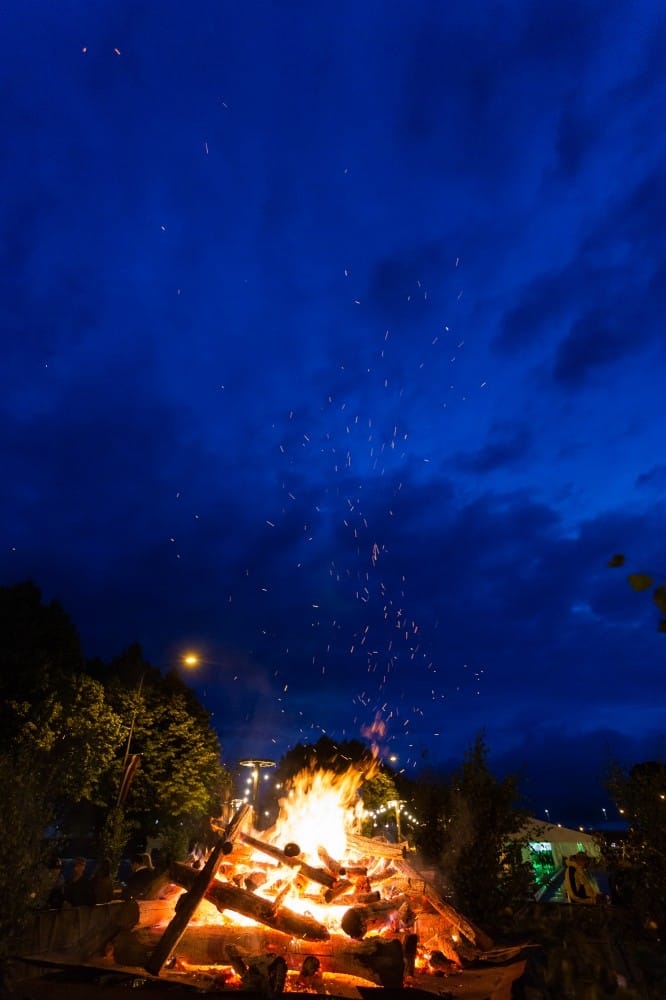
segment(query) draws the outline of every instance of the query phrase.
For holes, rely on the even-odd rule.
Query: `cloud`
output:
[[[640,489],[655,490],[658,495],[663,495],[666,491],[666,464],[656,464],[647,471],[638,476],[636,480],[636,486]]]
[[[481,474],[504,468],[527,459],[533,447],[533,436],[526,424],[515,424],[497,423],[489,428],[486,444],[474,453],[460,453],[455,461],[460,470],[470,473]]]
[[[555,359],[553,373],[556,381],[569,387],[575,387],[584,384],[590,375],[599,369],[603,369],[623,358],[626,354],[637,349],[633,331],[622,330],[616,317],[601,310],[596,310],[577,320],[565,338],[560,342]]]

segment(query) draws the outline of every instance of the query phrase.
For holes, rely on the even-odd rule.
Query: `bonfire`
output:
[[[208,992],[247,990],[271,1000],[290,992],[357,998],[368,988],[414,988],[442,995],[442,980],[481,960],[494,966],[517,959],[520,949],[496,949],[484,933],[450,904],[413,864],[407,843],[392,843],[360,834],[361,806],[359,791],[369,772],[352,767],[343,774],[327,770],[305,770],[294,778],[280,804],[278,819],[268,831],[253,828],[251,807],[245,803],[229,818],[211,821],[217,842],[206,858],[173,863],[153,884],[149,899],[37,913],[32,939],[23,954],[41,965],[84,966],[127,977],[132,984],[160,977]],[[506,973],[509,984],[523,969],[516,962]]]
[[[252,828],[252,809],[245,803],[227,823],[212,821],[219,840],[201,868],[196,862],[174,863],[152,892],[154,899],[141,901],[139,927],[115,940],[114,958],[123,964],[140,963],[154,976],[173,971],[210,976],[226,986],[258,990],[269,997],[288,991],[344,994],[349,985],[397,987],[430,979],[433,990],[439,990],[443,973],[461,968],[463,959],[477,956],[492,944],[485,935],[459,912],[412,866],[407,843],[394,844],[360,835],[362,804],[358,792],[367,773],[352,766],[343,775],[329,770],[304,770],[291,781],[273,828],[259,832]]]

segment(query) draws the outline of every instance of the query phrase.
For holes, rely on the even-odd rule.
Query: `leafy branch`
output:
[[[655,585],[654,575],[644,572],[633,572],[628,575],[627,580],[634,591],[641,592],[652,590],[652,598],[660,613],[658,632],[666,633],[666,582]],[[609,568],[617,568],[625,566],[625,556],[621,553],[615,553],[608,562]]]

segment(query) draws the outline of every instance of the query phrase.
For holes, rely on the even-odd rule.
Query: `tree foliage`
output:
[[[614,875],[617,880],[619,900],[633,910],[643,925],[654,924],[663,932],[666,921],[666,764],[659,761],[650,761],[637,764],[628,769],[616,764],[611,770],[607,786],[628,823],[628,831],[621,859],[615,859]]]
[[[108,665],[99,660],[88,665],[83,661],[78,634],[58,602],[43,603],[40,590],[31,582],[0,588],[0,795],[4,804],[0,816],[0,882],[5,916],[18,929],[30,900],[28,886],[33,885],[44,853],[43,843],[48,826],[56,824],[63,833],[96,833],[97,843],[89,848],[117,860],[131,830],[143,840],[150,834],[160,833],[184,851],[191,834],[209,827],[210,815],[219,813],[221,798],[231,778],[221,765],[219,740],[207,712],[175,673],[165,676],[145,661],[137,644]],[[125,756],[130,746],[142,759],[124,810],[117,803]],[[1,880],[7,874],[11,881],[6,894]]]
[[[654,574],[643,571],[638,572],[634,571],[627,576],[627,581],[632,589],[637,592],[642,592],[652,590],[652,599],[659,612],[658,631],[666,634],[666,580],[656,584]],[[607,565],[611,568],[617,568],[624,567],[626,562],[624,554],[616,553],[610,559]]]
[[[341,741],[333,741],[329,736],[321,736],[315,744],[297,744],[285,753],[278,764],[276,775],[280,782],[287,782],[302,770],[309,769],[323,769],[343,774],[352,764],[362,770],[368,768],[374,760],[371,750],[359,740]]]
[[[459,774],[453,776],[449,791],[441,866],[459,909],[482,926],[490,928],[496,925],[504,911],[527,897],[531,882],[531,868],[522,862],[518,832],[527,816],[519,801],[517,777],[509,776],[500,781],[493,776],[488,765],[488,747],[480,733],[466,755]]]
[[[43,755],[35,755],[31,747],[21,745],[10,749],[0,749],[0,795],[3,799],[0,814],[0,898],[2,902],[0,909],[0,959],[5,959],[20,939],[30,913],[33,897],[48,850],[44,842],[44,834],[53,817],[53,806],[48,784],[48,775],[42,770],[45,759]]]
[[[433,773],[425,773],[413,784],[412,795],[412,808],[418,819],[418,824],[412,832],[414,844],[428,862],[438,862],[443,855],[447,838],[447,820],[450,802],[450,791],[448,782],[444,776]]]

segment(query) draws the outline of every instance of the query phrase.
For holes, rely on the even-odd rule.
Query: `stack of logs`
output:
[[[281,994],[288,971],[296,972],[302,984],[312,986],[323,972],[356,976],[387,988],[403,987],[405,977],[413,976],[417,967],[424,972],[460,967],[462,947],[466,957],[489,947],[493,943],[449,904],[404,858],[404,845],[393,845],[355,835],[347,835],[347,856],[339,861],[320,848],[318,865],[307,864],[297,844],[289,843],[280,848],[243,831],[248,816],[247,807],[241,807],[218,841],[201,871],[184,863],[172,863],[165,881],[187,891],[178,895],[166,929],[149,929],[150,913],[158,913],[160,903],[141,902],[144,947],[150,948],[143,964],[154,976],[175,960],[196,964],[229,964],[246,988],[258,988],[268,997]],[[225,916],[202,925],[198,911],[203,898]],[[294,892],[300,897],[299,913],[287,904]],[[247,919],[234,920],[234,913]]]

